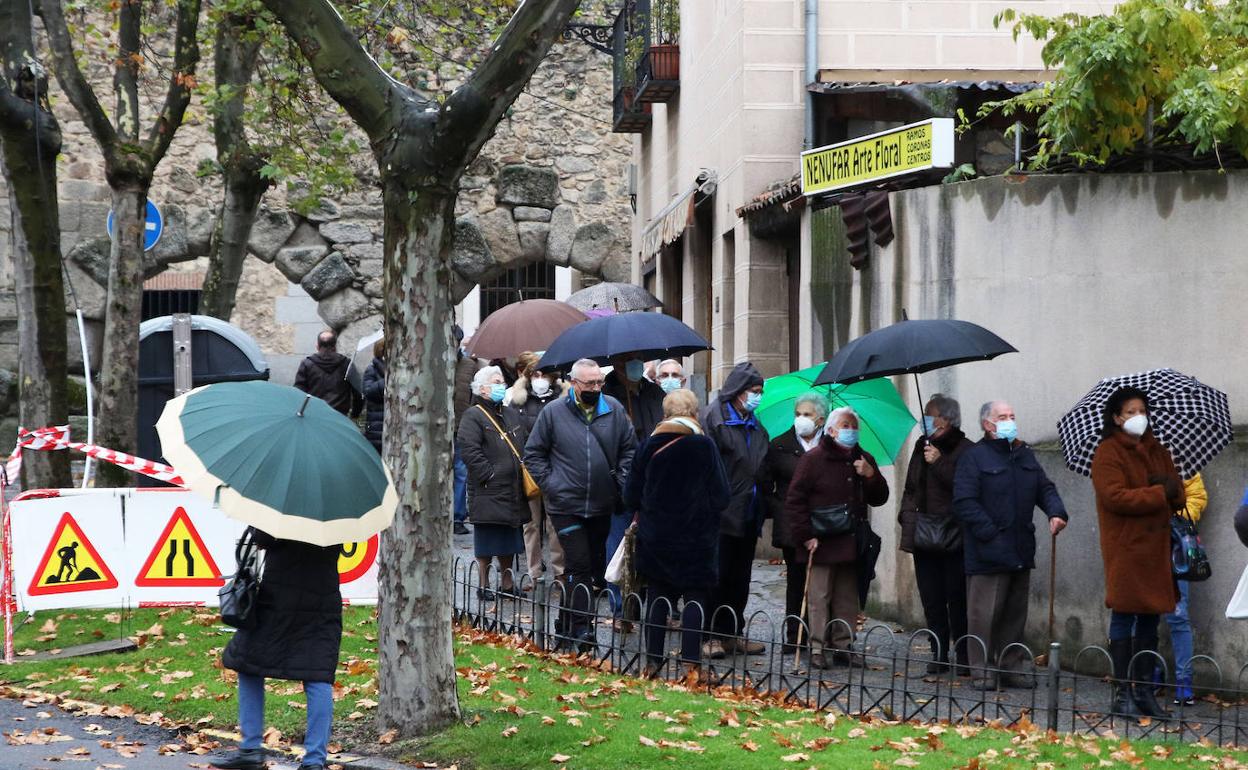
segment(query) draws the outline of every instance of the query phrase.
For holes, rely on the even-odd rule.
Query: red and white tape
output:
[[[5,467],[9,484],[16,479],[21,467],[21,452],[25,449],[51,451],[65,449],[74,449],[95,458],[155,479],[182,486],[183,480],[171,466],[95,445],[69,441],[69,426],[52,426],[33,430],[20,429],[17,444]]]

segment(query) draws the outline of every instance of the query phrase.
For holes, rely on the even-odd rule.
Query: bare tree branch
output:
[[[150,132],[146,147],[151,169],[158,165],[168,148],[189,104],[194,84],[194,74],[200,58],[197,30],[201,4],[200,0],[179,0],[177,13],[174,63],[164,104]]]
[[[527,84],[535,71],[578,7],[580,0],[529,0],[521,5],[487,56],[475,70],[467,83],[452,94],[444,105],[435,142],[439,149],[459,159],[473,160],[493,132],[497,124]]]
[[[59,83],[104,154],[107,162],[114,156],[117,139],[116,131],[101,105],[94,91],[78,66],[73,45],[66,22],[61,0],[43,0],[41,11],[49,41],[53,67]]]
[[[263,0],[266,7],[280,19],[311,65],[318,81],[375,143],[383,140],[397,117],[397,109],[402,101],[417,103],[426,101],[410,89],[391,78],[363,48],[329,0]]]

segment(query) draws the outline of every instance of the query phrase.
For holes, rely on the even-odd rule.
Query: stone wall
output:
[[[612,87],[609,58],[577,42],[556,46],[462,180],[453,260],[459,276],[456,298],[507,269],[542,259],[614,280],[628,280],[627,243],[631,213],[627,194],[628,138],[610,132]],[[254,335],[269,358],[296,355],[311,347],[281,320],[281,302],[314,300],[320,320],[342,332],[343,345],[380,325],[382,238],[381,191],[366,181],[360,188],[301,217],[287,210],[285,189],[275,188],[267,194],[249,244],[251,249],[232,322]],[[65,137],[58,169],[63,247],[70,277],[94,339],[102,328],[107,268],[106,216],[111,204],[101,156],[67,101],[54,89],[55,106]],[[198,177],[196,169],[216,156],[209,124],[202,107],[194,103],[156,175],[151,196],[165,215],[165,232],[149,256],[148,277],[166,270],[204,272],[213,216],[222,193],[218,176]],[[0,181],[0,337],[15,338],[11,307],[12,275],[7,198]],[[451,69],[431,78],[431,89],[453,89],[458,74]],[[16,348],[0,346],[0,368],[15,368]],[[71,328],[71,364],[81,367],[77,331]],[[91,73],[101,93],[107,93],[107,73],[98,67]],[[370,180],[371,157],[364,156],[357,165]],[[210,77],[211,58],[201,65],[200,78]]]

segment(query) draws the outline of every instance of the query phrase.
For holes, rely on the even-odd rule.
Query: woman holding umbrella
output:
[[[900,548],[913,554],[916,581],[933,651],[933,661],[927,665],[927,674],[938,674],[956,662],[960,674],[970,675],[965,641],[953,652],[951,644],[967,634],[966,580],[959,527],[953,513],[953,484],[958,458],[973,443],[961,429],[960,405],[957,401],[942,394],[934,394],[924,409],[924,435],[916,443],[908,468],[899,515],[902,527]],[[916,529],[922,529],[916,541]]]
[[[517,409],[502,404],[507,389],[502,372],[497,366],[487,366],[476,373],[472,384],[473,397],[471,407],[464,413],[456,438],[457,446],[468,468],[469,518],[473,524],[474,550],[480,573],[481,584],[477,597],[486,602],[495,598],[488,588],[488,575],[492,559],[497,559],[501,573],[500,590],[505,594],[513,594],[515,556],[526,552],[521,527],[532,518],[522,479],[522,464],[518,453],[525,443],[528,433]]]
[[[1106,604],[1111,610],[1109,641],[1115,687],[1113,713],[1165,717],[1166,713],[1156,699],[1151,681],[1152,655],[1142,655],[1132,667],[1135,654],[1157,651],[1159,617],[1174,610],[1179,596],[1172,574],[1170,547],[1170,518],[1185,502],[1184,488],[1168,450],[1157,440],[1150,429],[1148,396],[1139,388],[1121,387],[1112,394],[1104,406],[1102,440],[1092,460],[1091,475],[1095,491],[1106,580]]]

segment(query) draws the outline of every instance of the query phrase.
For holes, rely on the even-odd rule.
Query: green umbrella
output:
[[[816,366],[765,380],[762,401],[755,414],[773,438],[793,428],[795,402],[801,394],[811,391],[819,392],[829,399],[832,409],[848,406],[853,408],[860,418],[860,445],[875,458],[880,465],[890,465],[916,422],[895,387],[886,379],[871,379],[847,385],[839,384],[814,386],[814,382],[824,367],[824,363]]]
[[[260,381],[219,383],[194,389],[168,402],[157,424],[164,457],[175,467],[190,490],[217,502],[225,514],[279,538],[296,540],[323,546],[365,540],[391,524],[398,498],[384,463],[353,422],[321,400],[290,387]]]

